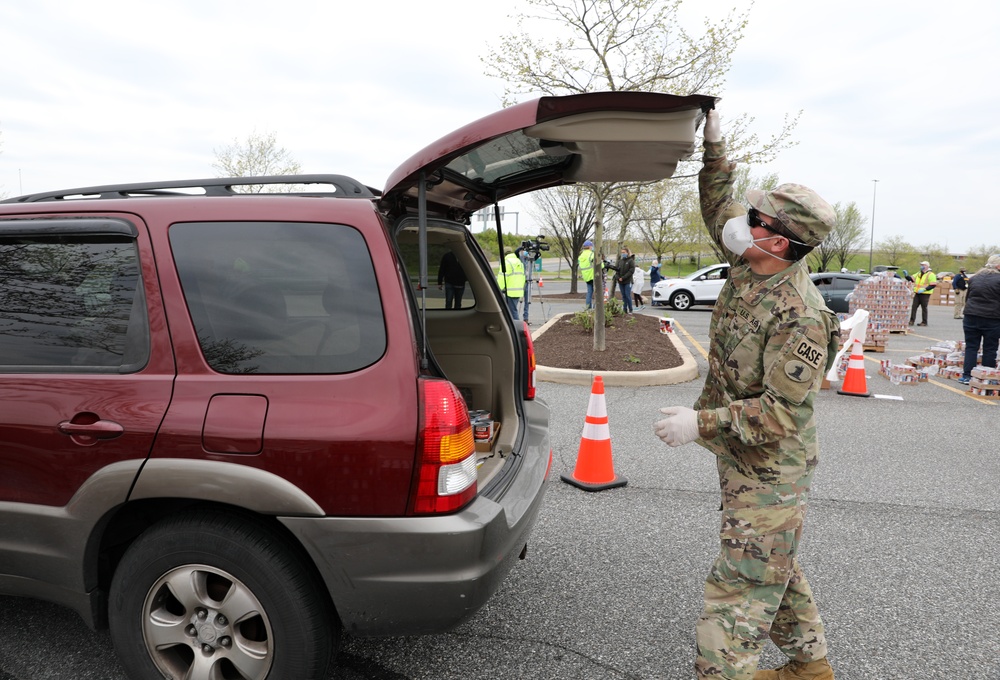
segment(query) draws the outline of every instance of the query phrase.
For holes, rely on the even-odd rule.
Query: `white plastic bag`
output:
[[[839,381],[838,370],[842,357],[847,353],[851,351],[855,340],[859,341],[863,347],[866,337],[866,333],[869,316],[869,311],[862,309],[857,309],[852,315],[841,322],[841,335],[843,342],[826,377],[830,381]]]

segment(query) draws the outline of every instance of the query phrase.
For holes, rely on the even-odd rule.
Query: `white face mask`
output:
[[[737,256],[743,256],[752,246],[774,258],[787,262],[794,261],[779,257],[757,246],[756,242],[769,240],[779,237],[774,235],[758,239],[753,238],[750,226],[747,221],[746,215],[732,218],[725,223],[722,233],[723,245]],[[787,239],[792,242],[801,244],[800,242]]]

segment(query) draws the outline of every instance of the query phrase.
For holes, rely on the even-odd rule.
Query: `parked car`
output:
[[[549,408],[536,396],[533,348],[526,324],[513,321],[485,256],[465,226],[474,212],[503,198],[563,183],[654,180],[671,175],[674,162],[694,151],[694,130],[713,97],[617,92],[543,98],[504,109],[446,136],[402,163],[380,192],[342,175],[236,178],[122,184],[33,194],[0,202],[0,578],[0,593],[45,599],[73,608],[93,627],[107,627],[122,664],[131,677],[324,679],[342,629],[359,636],[443,632],[469,618],[485,603],[526,548],[550,471]],[[448,310],[428,289],[428,266],[452,252],[468,278],[461,306]],[[476,440],[468,411],[489,411],[494,422],[493,439]],[[250,185],[281,185],[282,194],[245,192]]]
[[[708,266],[698,270],[691,274],[681,278],[664,278],[653,287],[652,294],[652,302],[653,306],[670,304],[674,309],[682,311],[688,309],[694,305],[714,305],[728,277],[730,264],[725,263]]]
[[[833,312],[849,314],[849,296],[854,290],[858,282],[867,279],[868,275],[863,274],[822,272],[810,274],[814,283],[820,291],[827,305]]]

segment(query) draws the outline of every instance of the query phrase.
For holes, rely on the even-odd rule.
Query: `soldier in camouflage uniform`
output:
[[[672,407],[661,409],[668,417],[656,424],[656,434],[671,447],[695,441],[716,455],[722,498],[721,550],[706,581],[704,610],[697,624],[697,678],[736,680],[832,680],[823,626],[809,585],[798,562],[797,553],[811,480],[819,457],[813,404],[825,373],[839,345],[839,323],[811,281],[803,258],[833,229],[836,215],[828,203],[807,187],[787,183],[771,191],[748,190],[749,213],[732,195],[734,165],[727,160],[716,111],[706,118],[704,165],[699,177],[702,215],[712,237],[730,253],[730,277],[715,306],[710,329],[709,376],[694,408]],[[769,636],[792,661],[777,671],[755,671],[762,647]]]

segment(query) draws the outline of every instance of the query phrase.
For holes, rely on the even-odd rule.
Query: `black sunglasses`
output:
[[[763,221],[757,209],[751,207],[747,214],[747,222],[750,227],[761,227],[776,233],[774,227]]]

